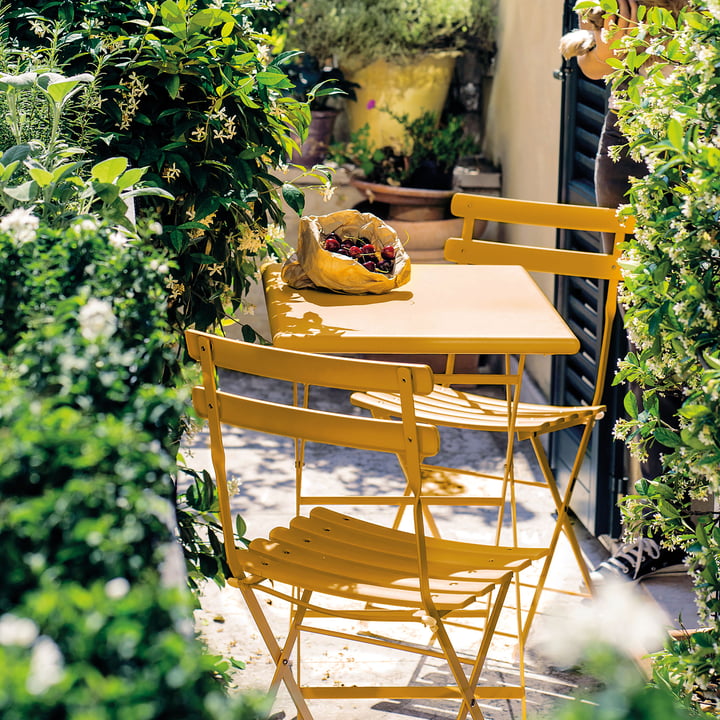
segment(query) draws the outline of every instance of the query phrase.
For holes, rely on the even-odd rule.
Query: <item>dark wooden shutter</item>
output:
[[[607,103],[608,92],[603,82],[589,80],[579,71],[575,59],[564,63],[557,75],[563,84],[559,202],[594,205],[594,161]],[[605,399],[609,411],[596,428],[574,494],[572,509],[589,531],[595,535],[606,534],[616,536],[619,530],[618,491],[624,484],[624,446],[613,439],[612,430],[622,404],[621,395],[617,388],[608,388]],[[573,278],[560,278],[555,289],[560,309],[581,342],[581,352],[569,358],[554,358],[551,393],[553,402],[561,405],[588,404],[591,398],[601,330],[598,306],[605,289],[604,284]],[[552,435],[550,450],[550,460],[561,483],[566,480],[579,443],[580,432],[574,429]],[[600,252],[601,240],[597,233],[561,231],[557,239],[558,247]],[[609,377],[614,374],[615,365],[614,358],[623,352],[624,335],[621,326],[615,334],[617,347],[611,349]],[[566,2],[563,33],[576,26],[575,14],[572,10],[573,1]]]

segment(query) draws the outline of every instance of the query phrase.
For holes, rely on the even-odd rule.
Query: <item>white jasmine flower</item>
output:
[[[105,584],[105,592],[108,598],[113,599],[120,599],[126,596],[130,589],[130,583],[125,577],[116,577]]]
[[[156,235],[163,233],[163,225],[159,222],[155,221],[148,224],[148,230],[151,234]]]
[[[87,340],[92,341],[102,337],[107,337],[113,334],[117,328],[117,320],[114,314],[111,304],[106,301],[90,298],[86,304],[81,309],[78,317],[82,336]]]
[[[40,695],[54,685],[61,681],[64,673],[64,659],[60,650],[54,641],[46,636],[41,636],[34,644],[31,657],[29,674],[26,683],[26,688],[31,695]]]
[[[610,645],[626,656],[637,658],[660,648],[666,635],[667,619],[659,608],[649,601],[646,596],[633,585],[623,581],[607,581],[598,590],[597,597],[569,613],[561,613],[548,624],[547,636],[542,639],[547,651],[555,660],[569,665],[577,662],[583,655],[586,648],[598,645]]]
[[[30,210],[23,208],[16,208],[7,215],[0,219],[0,230],[8,233],[14,236],[19,245],[34,241],[36,239],[39,220]]]
[[[38,636],[38,628],[32,620],[25,618],[18,617],[9,613],[0,616],[0,645],[11,645],[25,647],[29,647],[35,641]]]
[[[91,218],[84,218],[77,223],[77,229],[81,231],[88,232],[96,232],[98,228],[97,222]]]
[[[129,241],[129,237],[125,234],[121,232],[117,231],[110,234],[109,238],[109,242],[111,246],[115,248],[120,249],[126,246]]]

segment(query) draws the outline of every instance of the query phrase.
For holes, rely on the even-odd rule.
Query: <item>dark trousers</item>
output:
[[[596,202],[597,206],[615,208],[628,202],[627,193],[630,188],[630,177],[640,178],[648,173],[644,163],[633,160],[624,148],[628,141],[616,126],[616,113],[610,110],[606,114],[595,161],[595,182]],[[648,449],[648,457],[641,464],[641,472],[646,479],[653,479],[662,474],[663,470],[661,456],[666,449],[654,442]],[[682,397],[677,394],[669,394],[660,398],[660,414],[662,419],[675,427],[675,414],[682,403]],[[614,238],[612,234],[603,233],[603,244],[605,252],[611,252]],[[609,148],[618,145],[622,146],[617,163],[611,158]],[[642,394],[639,386],[631,382],[630,386],[640,403]]]

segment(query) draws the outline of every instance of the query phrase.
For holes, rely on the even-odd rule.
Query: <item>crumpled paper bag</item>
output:
[[[281,278],[294,289],[312,288],[323,288],[342,293],[353,294],[383,294],[406,283],[410,280],[410,260],[395,231],[374,215],[353,210],[344,210],[322,216],[304,216],[300,218],[297,252],[285,261],[281,271]],[[334,232],[342,239],[346,237],[364,237],[379,250],[385,246],[391,245],[396,249],[393,271],[388,274],[370,271],[354,259],[324,249],[325,236]]]

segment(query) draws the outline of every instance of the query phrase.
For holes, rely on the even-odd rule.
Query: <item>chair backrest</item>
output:
[[[305,441],[396,454],[406,474],[411,495],[400,499],[407,504],[420,503],[420,461],[439,451],[439,434],[435,427],[415,421],[413,394],[429,394],[433,388],[433,374],[428,366],[365,361],[341,357],[323,356],[248,343],[188,329],[185,334],[189,355],[201,363],[203,384],[193,388],[193,404],[198,414],[208,420],[211,450],[227,557],[232,571],[241,575],[240,567],[234,566],[233,559],[239,550],[235,544],[227,476],[222,424]],[[310,387],[327,387],[350,391],[360,390],[399,393],[403,400],[403,417],[399,420],[383,420],[353,414],[348,400],[348,414],[310,408],[306,402],[298,405],[296,397],[287,404],[251,396],[236,388],[242,387],[242,377],[236,376],[226,389],[218,384],[218,368]],[[422,512],[416,518],[422,526]],[[398,504],[388,497],[387,504]]]
[[[602,336],[596,359],[597,374],[592,405],[600,404],[607,364],[613,323],[616,314],[618,285],[622,278],[619,262],[620,244],[628,233],[634,232],[634,221],[632,217],[619,218],[613,209],[588,206],[531,201],[458,193],[452,197],[451,210],[454,215],[463,218],[462,238],[448,238],[443,252],[447,260],[463,264],[520,265],[530,271],[607,281],[602,311]],[[475,223],[478,219],[507,224],[606,233],[614,235],[613,252],[608,254],[488,241],[473,238]]]

